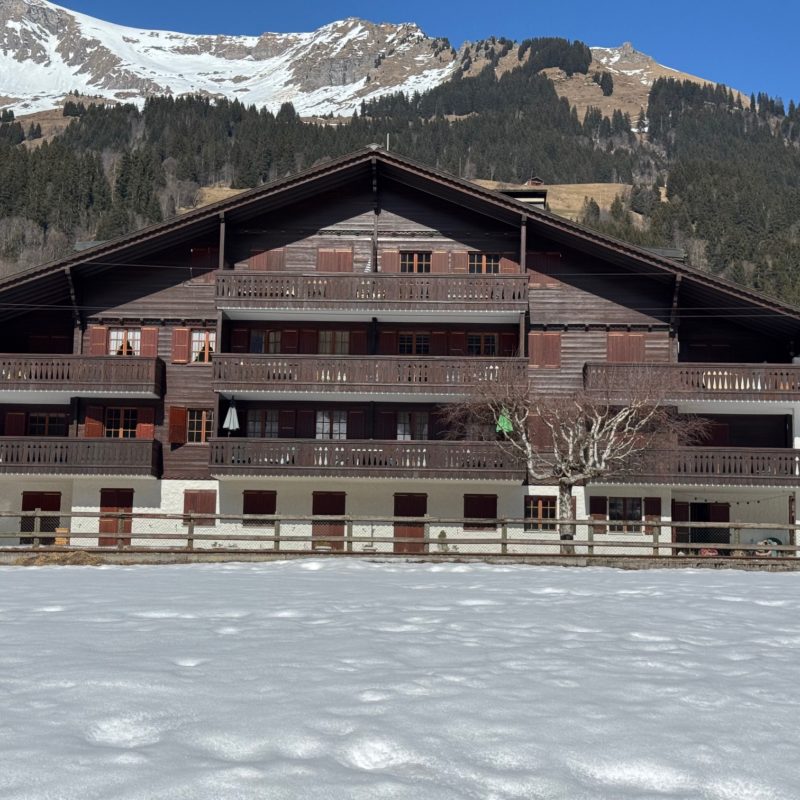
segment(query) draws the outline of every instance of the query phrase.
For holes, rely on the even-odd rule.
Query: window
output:
[[[279,412],[276,408],[266,410],[252,410],[247,412],[247,436],[253,438],[279,438]]]
[[[277,354],[281,353],[281,330],[255,330],[250,331],[250,353],[257,353]]]
[[[469,273],[474,274],[496,274],[500,272],[500,254],[487,254],[476,252],[469,252]]]
[[[135,438],[138,419],[138,410],[134,408],[107,408],[105,416],[105,429],[104,434],[106,438]]]
[[[641,498],[635,497],[608,497],[608,520],[620,520],[624,524],[609,525],[608,531],[625,532],[641,532],[641,526],[636,524],[627,524],[631,521],[642,520],[642,502]]]
[[[209,363],[211,360],[211,355],[215,352],[216,346],[216,332],[205,330],[191,330],[191,363]]]
[[[538,531],[536,530],[549,531],[556,530],[556,524],[550,520],[557,520],[557,498],[554,496],[526,496],[524,499],[524,517],[525,521],[524,526],[524,531]]]
[[[324,439],[343,440],[347,438],[347,412],[343,410],[318,410],[316,413],[316,426],[315,439]]]
[[[66,414],[39,414],[33,413],[28,416],[27,429],[27,435],[32,436],[41,436],[62,437],[67,435],[67,428],[68,426]]]
[[[498,339],[497,334],[467,334],[467,354],[473,356],[496,356],[498,351],[497,345]]]
[[[430,352],[430,333],[401,333],[398,337],[398,352],[402,355],[428,355]]]
[[[428,440],[429,414],[426,412],[398,412],[397,417],[397,429],[396,436],[397,440]]]
[[[319,332],[318,347],[319,354],[326,354],[347,355],[350,351],[350,332],[337,330],[324,330]]]
[[[242,513],[246,515],[257,514],[274,515],[276,512],[276,492],[263,490],[247,490],[243,492],[243,500]],[[243,526],[273,526],[273,520],[267,519],[249,519],[243,521]]]
[[[109,331],[108,346],[108,355],[117,355],[138,356],[141,352],[141,329],[137,328],[111,328]]]
[[[464,524],[464,530],[486,530],[495,529],[496,525],[497,511],[497,496],[485,494],[471,494],[469,495],[464,495],[464,511],[463,515],[465,519],[476,520],[486,520],[486,522],[475,521]]]
[[[209,409],[187,409],[187,443],[205,443],[210,439],[213,434],[213,411]]]
[[[430,273],[431,269],[431,252],[400,251],[400,272],[405,273]]]

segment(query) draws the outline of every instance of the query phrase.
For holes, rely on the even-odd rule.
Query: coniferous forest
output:
[[[237,188],[250,188],[389,137],[391,150],[465,177],[521,182],[536,174],[547,183],[614,182],[633,184],[632,192],[615,200],[608,213],[587,197],[581,222],[639,245],[682,247],[694,265],[800,305],[800,109],[763,94],[743,100],[725,87],[658,79],[651,89],[645,116],[635,121],[617,110],[610,118],[591,108],[581,118],[541,70],[556,66],[568,73],[588,73],[592,53],[584,44],[560,39],[531,39],[517,46],[518,67],[496,77],[494,66],[513,44],[499,39],[492,48],[493,60],[475,77],[462,75],[424,94],[388,96],[362,105],[349,121],[303,122],[288,103],[275,114],[232,101],[194,97],[150,99],[141,110],[133,106],[81,106],[64,134],[30,148],[25,141],[42,137],[33,124],[27,128],[6,111],[0,119],[0,269],[7,273],[64,255],[80,240],[107,239],[169,217],[196,203],[200,186],[220,184]]]

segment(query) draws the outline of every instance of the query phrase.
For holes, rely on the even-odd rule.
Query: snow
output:
[[[800,575],[724,571],[626,571],[489,565],[375,563],[321,559],[252,565],[0,568],[0,795],[6,800],[170,800],[375,799],[440,800],[700,798],[706,800],[788,800],[799,795],[796,740],[800,729]]]

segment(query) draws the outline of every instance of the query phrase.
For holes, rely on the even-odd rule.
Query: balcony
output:
[[[656,383],[665,394],[665,399],[676,401],[687,400],[720,401],[800,401],[800,365],[788,364],[765,365],[761,364],[689,363],[630,364],[586,363],[584,370],[584,386],[588,391],[609,392],[613,395],[622,394],[627,387],[635,386],[637,382]]]
[[[685,448],[672,450],[661,450],[648,453],[644,464],[627,474],[616,477],[608,482],[645,484],[650,483],[687,485],[746,486],[797,486],[800,475],[800,450],[787,449],[733,448]]]
[[[528,280],[526,275],[414,275],[380,274],[298,275],[271,273],[255,273],[230,271],[218,274],[216,281],[216,306],[232,319],[281,318],[281,314],[295,318],[303,315],[318,320],[322,311],[325,318],[349,317],[359,313],[364,319],[378,315],[384,320],[412,320],[437,310],[440,321],[497,321],[516,322],[520,313],[526,313],[528,301]]]
[[[347,394],[349,399],[375,399],[380,395],[391,395],[392,399],[406,397],[412,400],[432,400],[467,396],[471,387],[484,382],[524,383],[527,375],[527,360],[518,358],[348,356],[309,355],[289,356],[221,354],[213,356],[213,384],[215,391],[245,399],[252,399],[277,394],[286,399],[293,397],[309,399],[316,397],[330,398],[331,393]]]
[[[0,401],[7,403],[40,403],[59,404],[68,403],[71,397],[99,398],[110,397],[152,399],[161,397],[164,380],[164,364],[159,358],[68,355],[22,355],[0,355]]]
[[[495,444],[478,442],[410,441],[336,441],[255,439],[217,439],[210,443],[210,472],[215,477],[272,476],[306,476],[427,479],[468,479],[486,481],[496,480],[520,482],[525,478],[525,469],[520,461],[504,453]]]
[[[13,438],[0,436],[0,474],[48,475],[71,476],[77,475],[138,476],[156,477],[160,474],[161,454],[160,442],[152,440],[120,439],[94,439],[27,437]]]

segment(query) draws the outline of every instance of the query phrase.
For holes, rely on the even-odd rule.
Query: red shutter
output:
[[[155,327],[143,327],[141,330],[141,357],[154,358],[158,357],[158,345],[159,329]]]
[[[90,405],[86,407],[84,421],[84,438],[101,438],[104,434],[104,411],[103,407]]]
[[[518,355],[519,337],[517,333],[500,333],[500,355],[503,357],[513,357]]]
[[[461,331],[462,332],[450,332],[449,337],[449,355],[458,356],[465,356],[467,353],[467,336],[465,332]]]
[[[205,514],[216,515],[216,490],[184,490],[184,514]],[[212,526],[216,525],[216,519],[213,516],[209,517],[194,518],[195,525],[202,526]],[[185,524],[189,520],[184,520]]]
[[[281,409],[278,415],[279,437],[282,438],[295,438],[295,424],[296,412],[292,409]]]
[[[398,273],[400,270],[400,256],[399,251],[393,250],[385,250],[380,253],[381,260],[380,264],[381,268],[381,272],[390,273]]]
[[[316,330],[301,330],[299,334],[299,352],[302,354],[316,354],[318,347],[318,335]]]
[[[644,497],[644,518],[646,522],[661,522],[661,497]],[[645,526],[645,533],[651,535],[656,531],[657,526]]]
[[[357,440],[365,438],[365,413],[361,410],[349,410],[347,418],[347,439],[355,439]]]
[[[607,339],[607,361],[611,363],[643,363],[645,359],[645,338],[643,333],[609,332]]]
[[[276,501],[277,495],[275,491],[263,490],[247,490],[243,492],[242,511],[243,514],[259,514],[272,515],[276,514]],[[273,520],[264,520],[252,519],[243,521],[244,526],[253,526],[266,524],[271,525]]]
[[[259,251],[252,251],[247,263],[250,269],[256,271],[280,271],[284,268],[285,258],[285,252],[283,248],[276,248],[271,250]]]
[[[351,331],[350,334],[349,353],[352,355],[367,355],[367,333],[365,329]]]
[[[446,331],[434,331],[431,333],[430,352],[431,356],[447,356],[447,343],[448,339]]]
[[[449,272],[449,254],[446,252],[433,252],[431,255],[431,273],[441,274]]]
[[[219,265],[219,247],[193,247],[190,251],[190,266],[194,268],[217,268]]]
[[[456,251],[452,253],[452,272],[457,273],[464,274],[468,272],[469,264],[469,253],[466,251]]]
[[[26,412],[7,412],[5,417],[4,436],[25,436],[26,432]]]
[[[190,329],[186,328],[173,328],[171,359],[172,363],[180,363],[184,364],[189,362],[190,354]]]
[[[335,251],[336,253],[336,271],[343,272],[353,272],[353,253],[352,249],[340,249]]]
[[[299,331],[295,329],[293,330],[284,330],[281,334],[281,352],[287,354],[295,354],[298,352],[299,342]]]
[[[378,351],[378,355],[396,355],[398,350],[397,335],[396,331],[389,331],[381,330],[379,334]]]
[[[690,503],[683,501],[677,501],[673,500],[671,506],[671,514],[673,522],[686,522],[690,521]],[[673,527],[672,532],[672,542],[685,542],[689,540],[690,534],[690,527]]]
[[[532,367],[559,368],[561,364],[561,333],[530,332],[528,337],[529,351],[529,362]]]
[[[502,254],[500,262],[500,274],[515,274],[519,273],[519,265],[514,254]]]
[[[306,409],[297,411],[297,438],[307,439],[311,439],[315,438],[316,426],[316,416],[314,410]]]
[[[243,328],[234,328],[231,332],[230,340],[231,352],[236,353],[245,353],[249,352],[250,334],[249,329]]]
[[[332,249],[327,249],[319,248],[317,255],[317,270],[323,272],[333,272],[337,271],[337,258],[336,251]]]
[[[169,409],[168,440],[170,444],[180,445],[186,443],[187,439],[187,408],[179,406],[171,406]]]
[[[395,412],[387,411],[380,411],[376,414],[375,421],[375,428],[374,435],[376,440],[395,440],[397,437],[396,417]]]
[[[155,410],[151,407],[138,408],[137,413],[136,438],[151,440],[155,438],[154,424],[155,416]]]
[[[97,356],[107,355],[107,348],[108,330],[106,326],[93,325],[88,328],[88,355]]]
[[[589,515],[591,519],[600,520],[606,520],[608,512],[608,504],[607,497],[603,496],[592,496],[589,500]],[[593,533],[598,534],[606,533],[608,529],[605,525],[592,526]]]

